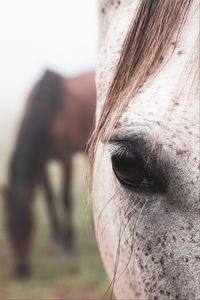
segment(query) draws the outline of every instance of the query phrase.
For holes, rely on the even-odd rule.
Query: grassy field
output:
[[[74,220],[76,231],[76,251],[72,254],[66,254],[63,249],[54,243],[51,238],[44,200],[42,191],[38,190],[34,205],[36,224],[32,254],[33,273],[30,279],[22,281],[17,281],[12,277],[13,259],[12,255],[4,228],[3,199],[0,197],[0,300],[7,299],[97,299],[101,299],[108,285],[105,273],[103,269],[97,248],[93,230],[91,213],[86,208],[84,181],[83,177],[84,167],[84,162],[82,158],[77,157],[74,164],[75,172],[73,187],[74,205]],[[0,176],[1,184],[6,182],[6,168],[11,146],[7,149],[1,139],[0,159],[1,163],[0,170]],[[51,165],[51,175],[53,179],[55,194],[57,198],[57,204],[59,208],[59,197],[60,173],[57,165]]]

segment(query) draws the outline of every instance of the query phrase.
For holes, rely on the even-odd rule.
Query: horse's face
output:
[[[104,148],[103,143],[99,143],[95,159],[93,191],[94,197],[94,216],[98,241],[104,263],[110,279],[115,279],[114,286],[115,296],[120,299],[196,299],[200,296],[199,282],[200,242],[199,231],[200,227],[199,212],[199,186],[198,182],[199,168],[198,126],[199,122],[199,110],[197,98],[191,89],[193,62],[190,57],[198,32],[198,14],[195,14],[195,4],[189,14],[175,51],[156,77],[143,88],[139,95],[135,97],[121,117],[116,129],[113,130],[109,143]],[[100,115],[116,63],[119,58],[122,42],[127,31],[139,1],[104,1],[99,2],[100,29],[101,27],[99,57],[97,72],[97,92],[98,96],[97,121]],[[177,96],[179,88],[183,91]]]
[[[17,276],[23,277],[29,275],[29,260],[30,242],[31,234],[32,212],[31,213],[33,194],[33,188],[27,185],[21,184],[20,183],[16,184],[12,183],[9,187],[4,187],[2,191],[5,204],[6,220],[6,228],[10,237],[10,240],[13,246],[15,256],[17,263],[15,274]]]

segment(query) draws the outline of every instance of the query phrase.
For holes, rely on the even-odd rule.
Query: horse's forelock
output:
[[[96,128],[90,140],[89,147],[89,169],[91,170],[94,161],[94,157],[99,140],[108,140],[112,130],[117,123],[120,117],[127,105],[137,94],[148,78],[158,70],[162,62],[164,57],[169,50],[171,45],[172,52],[176,45],[177,40],[184,24],[193,0],[148,0],[141,0],[129,30],[124,41],[120,58],[117,65],[113,79],[108,91],[106,100]]]

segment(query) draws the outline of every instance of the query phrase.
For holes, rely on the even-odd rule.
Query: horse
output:
[[[30,253],[34,220],[33,215],[33,201],[36,188],[39,185],[43,186],[46,198],[54,239],[59,239],[68,251],[73,250],[74,246],[74,232],[72,216],[71,180],[72,172],[72,160],[74,155],[78,152],[85,152],[87,142],[93,127],[96,98],[96,92],[94,80],[94,72],[90,72],[74,77],[64,77],[52,71],[47,70],[33,88],[28,98],[25,110],[16,140],[15,145],[10,162],[8,184],[4,193],[6,205],[6,225],[16,259],[15,275],[19,277],[24,277],[29,275],[31,270],[30,263]],[[65,216],[64,224],[59,224],[54,205],[54,199],[47,172],[47,165],[50,160],[55,160],[59,162],[63,170],[63,188],[62,195],[63,209]]]
[[[159,0],[111,1],[99,0],[98,4],[100,32],[96,74],[97,100],[96,126],[89,144],[89,172],[90,188],[96,234],[103,262],[110,281],[111,299],[113,295],[118,299],[200,299],[199,272],[200,255],[199,184],[199,140],[198,71],[199,9],[198,0],[183,0],[179,1]]]

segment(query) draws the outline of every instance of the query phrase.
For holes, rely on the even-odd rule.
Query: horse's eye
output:
[[[155,189],[155,183],[153,179],[149,176],[144,164],[144,163],[141,158],[137,155],[129,152],[128,154],[124,155],[112,155],[111,158],[113,170],[116,176],[120,183],[128,187],[142,188],[151,189]]]

